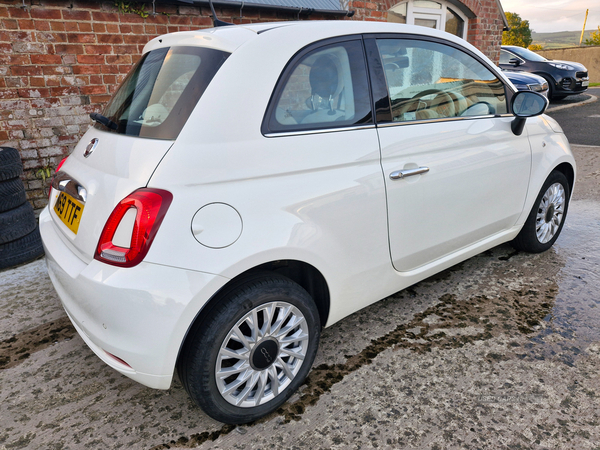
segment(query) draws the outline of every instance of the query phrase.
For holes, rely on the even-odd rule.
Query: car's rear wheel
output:
[[[522,229],[512,243],[516,249],[534,253],[539,253],[547,250],[553,245],[562,230],[567,213],[570,194],[569,184],[564,174],[558,171],[553,171],[546,180]]]
[[[248,423],[274,411],[301,385],[309,371],[316,354],[320,333],[320,322],[317,309],[310,295],[301,287],[289,279],[281,276],[269,274],[249,279],[226,292],[207,315],[195,323],[186,339],[178,364],[179,377],[191,398],[210,416],[219,421],[233,424]]]

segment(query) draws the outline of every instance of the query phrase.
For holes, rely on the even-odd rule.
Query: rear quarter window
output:
[[[222,51],[200,47],[172,47],[157,49],[145,54],[128,75],[114,95],[102,114],[118,125],[115,130],[110,131],[131,136],[158,139],[175,140],[201,96],[229,54]],[[96,123],[95,126],[107,130],[101,125]]]

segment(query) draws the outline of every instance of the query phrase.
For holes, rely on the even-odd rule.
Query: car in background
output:
[[[519,46],[502,46],[501,50],[499,67],[508,72],[529,72],[543,77],[548,83],[549,91],[548,96],[550,99],[559,100],[564,98],[569,95],[574,95],[586,91],[589,85],[589,78],[587,69],[584,65],[574,62],[554,60],[550,60],[534,52]]]
[[[168,390],[175,372],[194,402],[215,419],[232,424],[251,422],[278,409],[304,382],[316,355],[321,330],[358,310],[506,241],[522,251],[541,252],[551,248],[563,227],[575,178],[575,161],[559,124],[543,114],[549,101],[534,91],[517,91],[497,66],[472,45],[451,34],[419,26],[357,21],[302,21],[233,26],[168,34],[152,39],[103,112],[91,113],[95,123],[56,172],[40,224],[50,277],[67,313],[82,339],[109,367],[149,387]]]
[[[548,97],[549,86],[547,81],[542,77],[534,74],[521,72],[516,72],[504,71],[504,75],[508,78],[519,91],[525,91],[529,90],[540,93],[546,97]]]

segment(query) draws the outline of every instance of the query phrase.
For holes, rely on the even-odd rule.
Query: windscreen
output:
[[[513,47],[509,50],[521,57],[527,60],[537,62],[547,61],[548,60],[544,57],[527,49],[518,47]]]
[[[193,109],[208,85],[229,54],[222,51],[200,47],[172,47],[157,49],[145,54],[128,75],[114,95],[102,114],[117,125],[114,131],[97,123],[96,127],[122,134],[147,138],[173,140],[177,137]]]

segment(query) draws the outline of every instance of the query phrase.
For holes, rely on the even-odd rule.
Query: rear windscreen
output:
[[[214,76],[229,54],[222,51],[199,47],[172,47],[157,49],[145,54],[128,75],[110,101],[103,114],[118,126],[112,131],[122,134],[147,138],[173,140],[177,137],[199,99]],[[95,127],[108,131],[103,125],[96,123]]]

